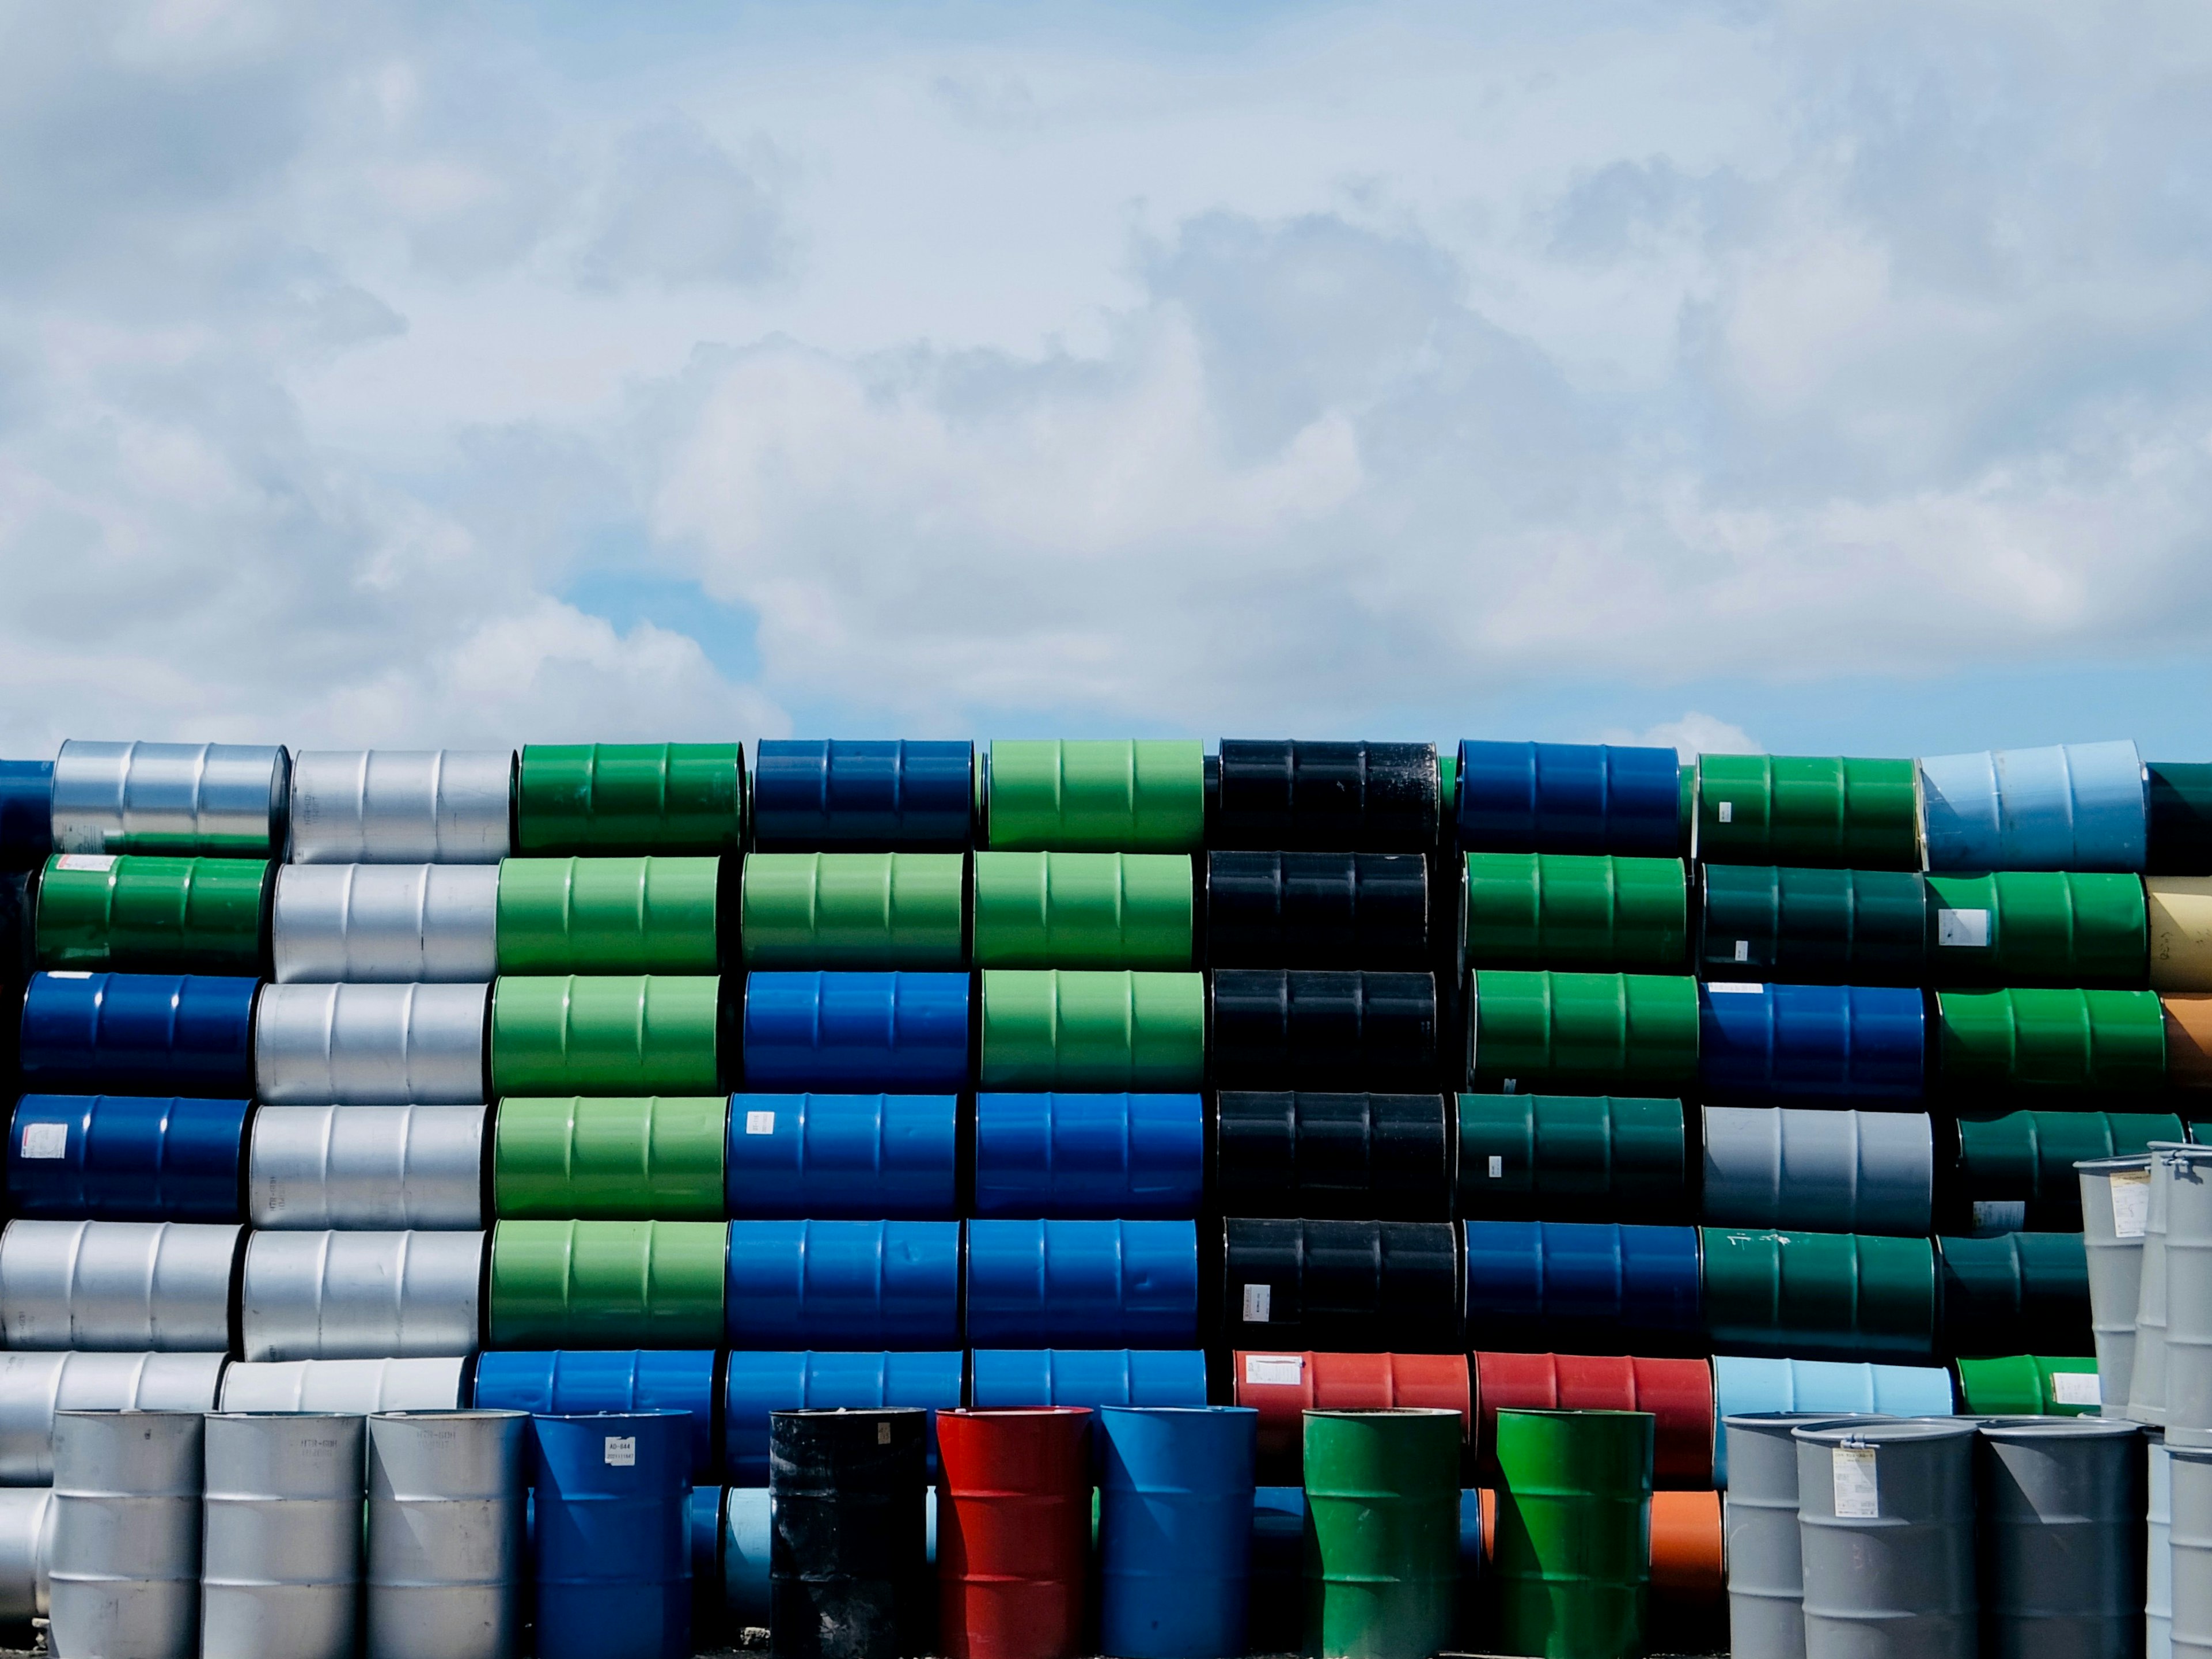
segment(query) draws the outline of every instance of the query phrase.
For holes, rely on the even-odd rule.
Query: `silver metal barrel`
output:
[[[1976,1659],[1978,1638],[1973,1457],[1977,1425],[1973,1420],[1923,1419],[1796,1430],[1807,1659]]]
[[[2166,1146],[2153,1154],[2166,1169],[2167,1203],[2166,1242],[2166,1305],[2165,1405],[2170,1439],[2212,1436],[2212,1146]]]
[[[214,1408],[228,1358],[222,1353],[139,1353],[46,1352],[0,1354],[0,1483],[14,1486],[49,1486],[52,1477],[52,1439],[54,1414],[58,1410],[208,1411]]]
[[[464,1357],[404,1358],[321,1359],[233,1363],[223,1376],[221,1408],[227,1412],[295,1412],[368,1413],[394,1411],[454,1410],[463,1405]]]
[[[495,917],[498,872],[496,866],[354,865],[284,866],[277,872],[271,923],[275,978],[280,982],[481,982],[496,973]]]
[[[258,1002],[254,1037],[256,1097],[271,1103],[476,1103],[486,1099],[483,1055],[489,985],[476,984],[295,984],[264,986]]]
[[[2160,1430],[2148,1430],[2148,1497],[2145,1530],[2146,1552],[2145,1632],[2145,1659],[2169,1659],[2172,1653],[2172,1558],[2171,1545],[2172,1487],[2171,1466]]]
[[[353,1659],[361,1591],[364,1490],[365,1418],[349,1413],[211,1413],[205,1420],[200,1643],[207,1659]]]
[[[510,850],[510,804],[515,756],[512,750],[302,750],[293,760],[289,858],[295,864],[393,863],[495,864]]]
[[[382,1231],[255,1232],[246,1246],[240,1302],[240,1344],[248,1361],[471,1355],[477,1347],[479,1294],[486,1235],[481,1232]]]
[[[368,1553],[366,1620],[368,1659],[510,1659],[520,1625],[525,1531],[525,1471],[530,1418],[523,1412],[377,1413],[368,1419]]]
[[[2145,1212],[2133,1358],[2126,1415],[2138,1422],[2163,1425],[2166,1422],[2166,1340],[2168,1306],[2166,1243],[2172,1169],[2157,1156],[2162,1147],[2176,1143],[2152,1143],[2149,1186]]]
[[[482,1104],[366,1106],[264,1106],[255,1113],[249,1143],[247,1212],[254,1228],[268,1230],[475,1230],[483,1225],[482,1175],[487,1114]]]
[[[1977,1455],[1977,1507],[1983,1558],[1981,1617],[1984,1659],[2132,1659],[2140,1651],[2144,1586],[2139,1531],[2145,1511],[2142,1452],[2138,1426],[2123,1420],[2085,1418],[1984,1423]]]
[[[24,1624],[48,1613],[52,1529],[52,1493],[51,1486],[0,1488],[0,1624]]]
[[[2142,1253],[2150,1178],[2148,1153],[2075,1163],[2081,1195],[2094,1345],[2105,1417],[2125,1418],[2131,1386]]]
[[[2212,1659],[2212,1444],[2176,1444],[2170,1431],[2166,1449],[2170,1481],[2171,1621],[2170,1634],[2172,1659]]]
[[[204,1418],[196,1413],[64,1413],[56,1417],[54,1534],[52,1552],[50,1636],[55,1659],[191,1659],[198,1646]]]
[[[284,750],[276,746],[64,741],[55,763],[52,788],[53,846],[58,852],[198,854],[271,858],[281,848],[289,773]]]
[[[1730,1416],[1723,1420],[1730,1485],[1724,1497],[1725,1561],[1733,1659],[1803,1659],[1802,1578],[1798,1516],[1796,1428],[1881,1420],[1875,1417],[1781,1412]]]
[[[1705,1108],[1703,1218],[1707,1225],[1777,1227],[1925,1237],[1930,1231],[1934,1164],[1931,1120],[1919,1114],[1846,1110],[1711,1107]]]
[[[242,1229],[235,1224],[17,1220],[0,1232],[0,1338],[9,1348],[124,1352],[206,1352],[229,1347],[229,1287]]]

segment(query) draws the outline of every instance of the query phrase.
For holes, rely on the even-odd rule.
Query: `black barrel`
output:
[[[1701,867],[1703,901],[1696,970],[1701,977],[1796,983],[1918,986],[1928,979],[1925,880],[1918,872],[1718,865]]]
[[[929,1651],[934,1622],[926,1545],[927,1410],[891,1409],[776,1411],[769,1413],[770,1650],[778,1659],[897,1659]]]
[[[2065,1355],[2090,1353],[2094,1347],[2084,1237],[2080,1234],[2013,1232],[1993,1237],[1940,1237],[1934,1242],[1940,1286],[1942,1344],[1948,1357],[1996,1358],[2027,1351]]]
[[[1209,845],[1229,848],[1426,853],[1438,845],[1441,805],[1437,752],[1433,744],[1223,739],[1219,747],[1218,793]]]
[[[1215,967],[1420,969],[1430,961],[1429,861],[1415,854],[1227,851],[1210,853],[1206,862],[1207,963]]]
[[[1223,1215],[1273,1215],[1290,1210],[1310,1218],[1449,1220],[1452,1212],[1447,1102],[1438,1094],[1402,1094],[1225,1091],[1218,1096],[1213,1136],[1216,1206]]]
[[[1370,1352],[1457,1352],[1462,1346],[1456,1231],[1449,1223],[1231,1218],[1223,1223],[1222,1345],[1231,1348]]]
[[[1211,1053],[1215,1086],[1230,1089],[1426,1090],[1437,1085],[1437,994],[1433,975],[1416,973],[1301,969],[1218,969],[1209,974]]]

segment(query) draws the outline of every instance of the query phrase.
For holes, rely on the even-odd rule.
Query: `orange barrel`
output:
[[[1703,1358],[1666,1358],[1476,1352],[1472,1356],[1476,1407],[1476,1479],[1486,1485],[1496,1480],[1495,1428],[1499,1409],[1593,1409],[1649,1413],[1656,1419],[1654,1480],[1658,1488],[1708,1489],[1713,1483],[1715,1398],[1711,1364]]]
[[[1264,1352],[1234,1352],[1234,1403],[1258,1411],[1258,1471],[1261,1485],[1297,1485],[1303,1478],[1304,1412],[1310,1410],[1444,1409],[1456,1412],[1462,1419],[1463,1448],[1470,1437],[1472,1419],[1469,1372],[1465,1355]]]
[[[1722,1496],[1713,1489],[1654,1492],[1650,1512],[1650,1592],[1656,1607],[1689,1612],[1716,1608],[1726,1594]]]
[[[1066,1659],[1080,1650],[1091,1538],[1091,1410],[1069,1407],[939,1411],[936,1416],[940,1471],[938,1509],[940,1652],[950,1659]]]
[[[2212,992],[2171,993],[2160,994],[2166,1035],[2167,1083],[2176,1088],[2199,1089],[2212,1088]]]

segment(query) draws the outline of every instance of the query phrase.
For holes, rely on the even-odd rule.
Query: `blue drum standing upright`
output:
[[[690,1453],[689,1419],[676,1412],[537,1417],[533,1553],[538,1659],[685,1659],[690,1650]]]
[[[554,1416],[600,1413],[680,1412],[690,1419],[692,1479],[703,1483],[715,1474],[714,1382],[716,1355],[713,1351],[623,1350],[489,1351],[477,1358],[472,1401],[477,1409],[520,1410]]]
[[[1257,1411],[1246,1407],[1180,1408],[1107,1407],[1097,1413],[1097,1436],[1103,1453],[1099,1484],[1098,1560],[1101,1650],[1121,1659],[1217,1659],[1245,1652],[1249,1564],[1254,1509]]]

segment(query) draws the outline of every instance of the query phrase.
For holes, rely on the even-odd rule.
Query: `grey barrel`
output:
[[[335,1231],[255,1233],[249,1241],[241,1279],[239,1330],[243,1357],[250,1361],[470,1355],[478,1347],[479,1296],[486,1235],[481,1232]]]
[[[2148,1153],[2079,1162],[2075,1165],[2080,1187],[2094,1345],[2104,1416],[2127,1417],[2131,1383],[2150,1178],[2150,1158]]]
[[[258,1098],[278,1104],[481,1103],[486,1099],[483,1050],[489,984],[276,984],[262,988],[254,1026],[254,1070]]]
[[[526,1412],[470,1412],[379,1413],[368,1419],[368,1509],[365,1622],[367,1659],[510,1659],[520,1632],[525,1533],[525,1474],[531,1419]]]
[[[2144,1586],[2139,1531],[2146,1509],[2141,1431],[2124,1419],[2053,1419],[1983,1424],[1977,1451],[1977,1503],[1983,1553],[1981,1618],[1985,1659],[2132,1659],[2142,1646]]]
[[[48,1615],[53,1505],[51,1486],[0,1487],[0,1624],[21,1625]]]
[[[281,1231],[354,1230],[474,1231],[483,1226],[483,1164],[488,1113],[482,1104],[323,1105],[264,1106],[255,1113],[249,1137],[246,1210],[254,1228]]]
[[[242,1229],[234,1224],[16,1219],[0,1234],[0,1339],[8,1348],[125,1352],[213,1352],[230,1346],[230,1287]]]
[[[55,1413],[64,1410],[206,1411],[214,1409],[228,1361],[224,1353],[42,1352],[0,1354],[0,1485],[46,1486],[52,1481],[52,1441]]]
[[[2166,1245],[2167,1216],[2171,1199],[2172,1167],[2157,1156],[2169,1143],[2151,1144],[2150,1177],[2145,1208],[2133,1358],[2126,1415],[2140,1422],[2162,1425],[2166,1423],[2166,1334],[2167,1322]]]
[[[378,863],[495,864],[509,852],[514,757],[513,750],[302,750],[293,759],[289,857],[296,865]]]
[[[1704,1219],[1708,1225],[1802,1228],[1810,1231],[1926,1237],[1930,1231],[1934,1175],[1933,1135],[1929,1117],[1919,1114],[1792,1108],[1707,1107],[1704,1109]]]
[[[361,1592],[364,1480],[364,1418],[352,1414],[222,1413],[205,1419],[200,1641],[207,1659],[352,1659]]]
[[[53,847],[57,853],[141,853],[272,858],[281,850],[290,773],[284,749],[274,746],[71,741],[63,743],[54,765],[51,796]]]
[[[2169,1441],[2166,1449],[2170,1480],[2171,1648],[2173,1659],[2206,1659],[2212,1655],[2212,1445],[2179,1445]]]
[[[54,1510],[50,1597],[50,1638],[56,1659],[189,1659],[198,1650],[202,1504],[204,1417],[195,1413],[64,1413],[56,1419]]]
[[[1733,1415],[1723,1419],[1730,1486],[1724,1496],[1724,1555],[1733,1659],[1803,1659],[1805,1646],[1802,1607],[1803,1587],[1798,1511],[1798,1455],[1794,1430],[1878,1419],[1824,1413],[1779,1412]]]
[[[466,1359],[461,1357],[400,1358],[313,1359],[232,1364],[223,1374],[221,1409],[233,1413],[343,1413],[363,1416],[376,1412],[453,1410],[462,1406]]]
[[[2154,1152],[2166,1190],[2165,1381],[2166,1421],[2170,1437],[2212,1437],[2212,1146],[2168,1144]]]
[[[1973,1421],[1927,1419],[1796,1429],[1807,1659],[1976,1659],[1978,1642]]]
[[[271,917],[273,975],[279,983],[349,982],[465,982],[489,981],[496,972],[496,906],[499,872],[495,865],[286,865],[277,873]]]
[[[2171,1467],[2161,1430],[2148,1431],[2148,1495],[2145,1534],[2146,1553],[2145,1638],[2146,1659],[2168,1659],[2172,1652],[2172,1569],[2171,1535],[2172,1492]]]

